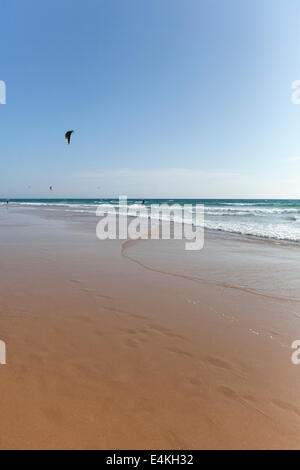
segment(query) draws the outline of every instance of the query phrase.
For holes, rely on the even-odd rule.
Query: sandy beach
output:
[[[196,253],[185,252],[182,241],[167,240],[159,241],[142,240],[123,246],[121,241],[99,241],[96,237],[96,217],[39,208],[4,207],[0,208],[1,269],[0,274],[0,337],[7,345],[7,365],[0,365],[0,449],[295,449],[300,447],[300,367],[291,363],[291,343],[300,337],[300,299],[299,295],[300,263],[300,248],[292,244],[279,244],[206,231],[204,249]]]

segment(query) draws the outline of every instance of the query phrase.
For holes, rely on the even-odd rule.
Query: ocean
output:
[[[145,206],[150,210],[151,204],[177,204],[181,205],[188,204],[204,204],[204,225],[206,229],[262,238],[276,241],[300,243],[300,200],[264,199],[145,199]],[[17,206],[42,207],[46,210],[59,209],[69,212],[85,214],[95,214],[97,207],[100,205],[108,211],[118,210],[119,199],[11,199],[8,205]],[[142,200],[138,199],[127,199],[129,215],[135,215],[141,206]],[[6,204],[6,200],[0,200],[0,204]],[[172,220],[176,221],[176,216],[171,216]],[[190,220],[192,224],[192,214]]]

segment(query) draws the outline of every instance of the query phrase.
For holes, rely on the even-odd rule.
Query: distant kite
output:
[[[49,190],[52,191],[53,189],[53,187],[51,186],[49,186]]]
[[[67,144],[70,144],[71,136],[74,131],[75,130],[69,130],[71,131],[67,131],[65,134],[65,140]]]

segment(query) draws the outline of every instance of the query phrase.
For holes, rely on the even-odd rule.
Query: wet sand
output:
[[[291,365],[291,342],[300,338],[300,248],[292,245],[284,246],[221,234],[206,233],[204,250],[195,254],[185,252],[181,241],[140,241],[124,245],[119,241],[100,242],[95,236],[96,218],[40,209],[1,207],[0,212],[1,267],[0,272],[0,338],[7,344],[7,365],[0,365],[0,449],[233,449],[300,448],[300,366]]]

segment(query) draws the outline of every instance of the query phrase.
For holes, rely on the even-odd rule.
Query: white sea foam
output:
[[[219,201],[215,202],[209,201],[205,206],[205,216],[204,227],[207,229],[282,241],[300,242],[300,205],[299,201],[287,203],[283,201],[276,202],[264,201],[225,202]],[[107,214],[114,214],[119,212],[119,201],[115,199],[107,200],[75,201],[65,200],[49,200],[12,202],[9,204],[27,207],[43,207],[47,209],[55,209],[85,215],[96,214],[97,207],[101,207]],[[138,215],[146,218],[150,217],[154,220],[170,220],[174,222],[183,223],[182,212],[176,212],[169,215],[150,215],[150,200],[143,206],[140,200],[134,200],[123,206],[128,210],[128,215],[133,217]],[[168,199],[157,203],[173,204],[194,203],[190,211],[190,217],[184,219],[184,223],[193,224],[196,207],[202,201],[181,201]],[[1,202],[0,205],[6,205],[6,202]]]

